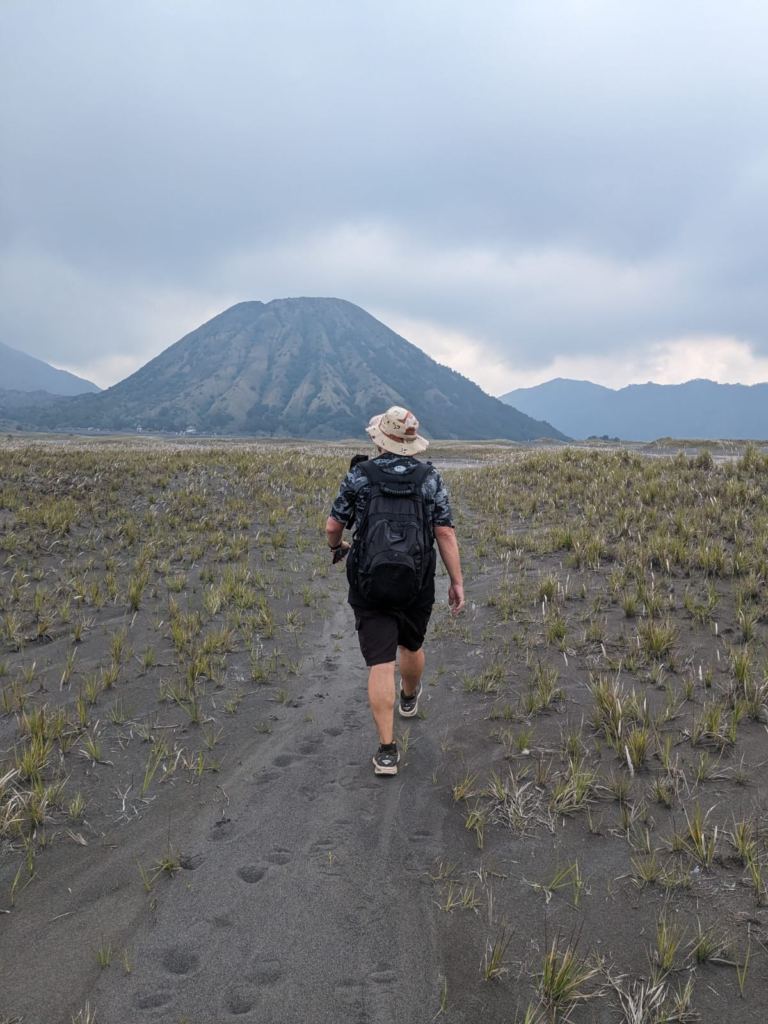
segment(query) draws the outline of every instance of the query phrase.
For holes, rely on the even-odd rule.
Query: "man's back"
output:
[[[360,463],[352,467],[343,480],[337,497],[329,515],[349,528],[355,523],[359,524],[365,511],[370,493],[370,481]],[[422,491],[427,519],[433,531],[436,526],[454,526],[447,492],[440,473],[432,466],[422,485]],[[422,464],[412,456],[400,456],[385,452],[371,461],[386,471],[391,473],[394,481],[411,467]]]

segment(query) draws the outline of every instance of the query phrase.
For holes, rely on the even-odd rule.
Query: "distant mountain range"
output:
[[[0,403],[0,418],[30,429],[76,429],[174,431],[194,430],[200,433],[329,439],[360,437],[371,416],[396,403],[413,410],[420,420],[422,432],[432,438],[533,440],[541,437],[566,438],[548,423],[537,420],[488,395],[464,376],[436,362],[359,307],[336,298],[288,298],[265,303],[254,301],[235,305],[181,339],[128,378],[100,393],[20,406],[16,395],[12,405]]]
[[[57,369],[45,362],[0,342],[0,387],[5,391],[32,392],[45,392],[51,395],[59,395],[72,396],[84,393],[96,393],[101,390],[93,383],[66,371]]]
[[[614,390],[589,382],[558,378],[534,387],[518,389],[501,396],[501,400],[530,415],[553,421],[572,438],[606,435],[628,440],[650,441],[662,437],[713,439],[736,438],[768,439],[768,383],[751,385],[721,384],[699,378],[679,385],[641,384]]]

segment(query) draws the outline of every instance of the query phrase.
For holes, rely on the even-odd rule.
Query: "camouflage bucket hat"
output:
[[[419,422],[411,412],[401,407],[393,406],[384,413],[372,417],[366,431],[377,446],[389,452],[399,455],[415,455],[426,450],[429,444],[426,439],[418,435]]]

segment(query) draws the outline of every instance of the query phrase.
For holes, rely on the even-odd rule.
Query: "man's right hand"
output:
[[[336,564],[344,559],[347,555],[351,547],[351,546],[348,542],[342,541],[341,546],[333,555],[332,563]]]
[[[463,583],[450,584],[448,595],[448,602],[451,609],[452,615],[456,616],[462,609],[465,603]]]

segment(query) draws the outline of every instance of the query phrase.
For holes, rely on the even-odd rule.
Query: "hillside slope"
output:
[[[0,388],[10,391],[31,392],[45,391],[53,395],[63,395],[72,396],[87,393],[96,393],[100,390],[96,385],[67,371],[57,369],[45,362],[0,342]]]
[[[370,416],[395,403],[414,409],[427,436],[462,439],[504,438],[526,441],[543,436],[564,438],[557,430],[502,403],[459,374],[439,364],[351,302],[332,298],[291,298],[267,302],[244,302],[232,307],[175,343],[130,377],[98,395],[78,398],[38,412],[48,427],[92,427],[106,429],[184,430],[190,427],[200,432],[335,439],[360,435]]]

